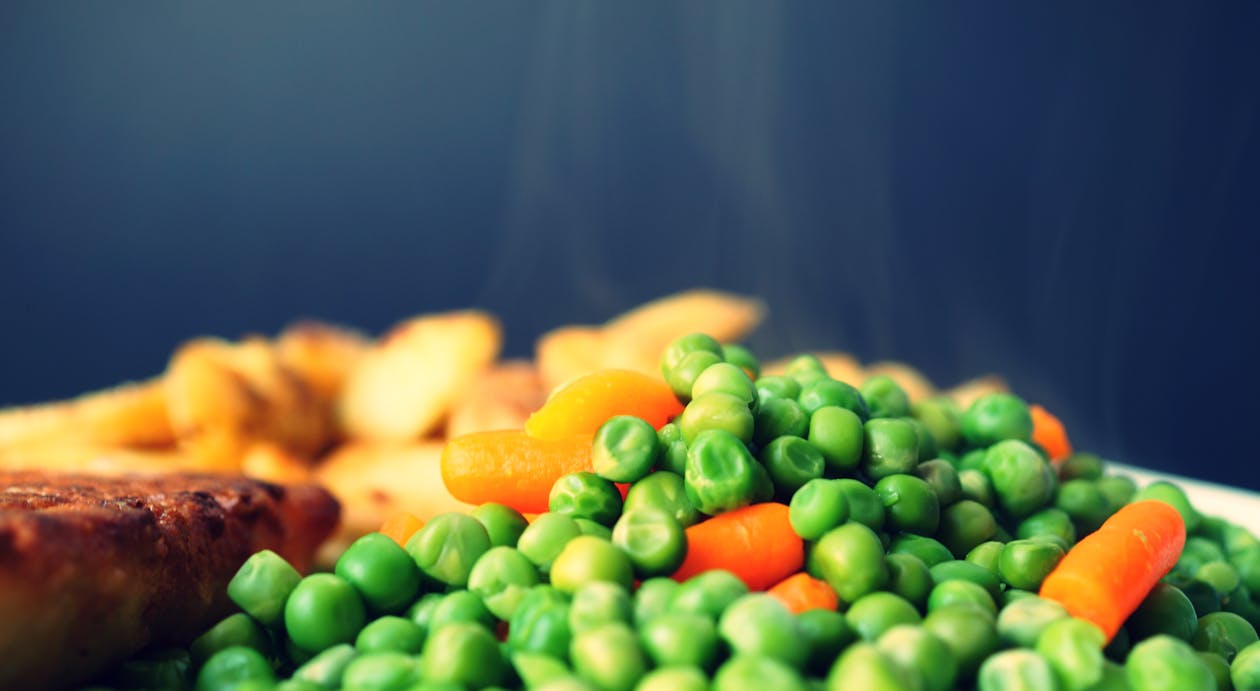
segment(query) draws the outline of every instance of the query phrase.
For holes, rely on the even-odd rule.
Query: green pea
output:
[[[1137,486],[1133,479],[1127,476],[1119,475],[1100,477],[1095,484],[1108,500],[1109,511],[1113,513],[1129,503],[1137,492]]]
[[[651,619],[640,628],[640,644],[658,667],[686,665],[706,670],[712,670],[718,658],[718,635],[716,626],[712,618],[701,614],[676,612],[666,612]]]
[[[870,477],[876,480],[897,473],[911,473],[918,463],[918,437],[914,426],[902,419],[889,419],[883,418],[867,421],[863,427],[863,444],[861,468]]]
[[[1182,489],[1173,483],[1165,481],[1156,481],[1139,490],[1133,498],[1133,502],[1148,499],[1155,499],[1166,502],[1175,508],[1182,517],[1188,534],[1197,530],[1201,520],[1201,516],[1192,506]]]
[[[962,604],[969,604],[988,611],[991,616],[998,616],[997,604],[988,590],[983,586],[973,581],[961,579],[952,579],[937,583],[930,592],[927,602],[927,608],[929,612],[951,605]]]
[[[524,531],[518,541],[517,548],[524,555],[544,573],[548,573],[552,563],[568,542],[582,534],[580,527],[570,515],[555,513],[545,513],[538,516]]]
[[[983,567],[995,574],[999,574],[999,560],[1005,544],[999,541],[994,540],[981,543],[967,553],[964,560]]]
[[[914,470],[915,475],[926,481],[937,496],[940,506],[947,506],[963,498],[963,493],[957,470],[948,461],[941,459],[934,459],[919,463]]]
[[[1072,519],[1066,512],[1058,508],[1051,507],[1036,512],[1020,521],[1016,529],[1016,535],[1021,539],[1027,539],[1044,536],[1054,536],[1067,545],[1075,544],[1077,534]]]
[[[864,424],[870,417],[868,406],[858,389],[849,384],[826,377],[820,377],[803,384],[797,400],[804,410],[812,416],[815,412],[824,407],[834,406],[847,409],[856,414]]]
[[[456,590],[447,594],[435,607],[430,618],[428,628],[430,634],[452,623],[474,623],[490,630],[495,624],[495,617],[486,606],[483,600],[473,592],[466,590]]]
[[[367,619],[363,603],[355,589],[343,579],[333,574],[317,573],[304,577],[295,588],[286,603],[284,617],[285,627],[291,641],[302,650],[314,653],[334,645],[353,641]]]
[[[876,642],[876,647],[889,658],[903,668],[914,671],[925,682],[925,691],[946,691],[953,688],[957,675],[957,662],[947,644],[935,635],[918,625],[900,624],[885,631]]]
[[[805,437],[809,428],[810,418],[794,399],[774,397],[762,400],[755,415],[754,426],[754,441],[760,445],[764,445],[777,438],[785,436]]]
[[[1015,518],[1023,518],[1044,507],[1053,497],[1055,489],[1055,479],[1052,467],[1026,443],[1018,440],[1006,440],[992,445],[986,453],[984,470],[993,484],[995,494],[999,505]]]
[[[623,515],[630,513],[640,508],[654,508],[663,510],[671,514],[684,528],[699,522],[699,512],[687,496],[684,479],[681,475],[668,471],[658,471],[635,483],[631,486],[624,500]]]
[[[882,588],[888,580],[888,571],[882,543],[877,535],[864,524],[850,522],[829,531],[820,538],[809,555],[808,564],[810,573],[827,581],[836,591],[841,602],[852,603],[862,596]]]
[[[470,515],[481,523],[486,530],[492,546],[497,547],[501,546],[515,547],[521,535],[529,523],[521,513],[515,509],[499,503],[487,502],[473,510]]]
[[[828,372],[825,366],[818,357],[810,353],[802,353],[792,358],[785,367],[785,375],[803,384],[819,378],[828,376]]]
[[[855,640],[856,635],[849,626],[843,614],[832,610],[818,608],[808,610],[797,615],[797,624],[801,634],[803,644],[809,651],[805,668],[813,674],[825,674],[842,651]]]
[[[1232,683],[1230,679],[1230,666],[1220,654],[1199,651],[1198,655],[1211,672],[1217,686],[1218,690],[1230,691],[1232,688]]]
[[[921,610],[926,606],[929,594],[933,587],[933,581],[927,565],[918,557],[908,553],[888,553],[885,558],[890,578],[885,586],[888,591],[903,598]]]
[[[550,573],[551,583],[559,590],[570,593],[574,592],[581,586],[592,581],[608,581],[629,590],[633,582],[633,569],[631,561],[627,554],[608,541],[591,536],[580,536],[570,541],[556,558]]]
[[[597,431],[592,446],[592,468],[597,475],[614,482],[635,482],[647,475],[656,463],[660,450],[657,432],[650,424],[640,418],[628,415],[610,417]]]
[[[255,619],[245,613],[237,613],[228,616],[206,631],[193,641],[189,649],[191,661],[198,666],[218,651],[230,647],[250,647],[265,655],[271,653],[271,643],[266,633]]]
[[[1182,590],[1168,583],[1158,581],[1126,622],[1125,626],[1136,639],[1141,640],[1161,634],[1170,635],[1184,641],[1191,641],[1198,626],[1198,620],[1194,606]]]
[[[385,651],[394,651],[412,654],[418,654],[422,649],[426,635],[425,630],[411,620],[395,616],[383,616],[369,623],[359,632],[354,644],[355,648],[361,653]]]
[[[316,684],[302,680],[288,679],[280,682],[273,687],[267,686],[268,691],[321,691],[322,687]],[[245,687],[238,687],[238,691],[245,691]]]
[[[421,671],[426,681],[461,684],[467,687],[476,688],[499,684],[504,678],[506,670],[498,643],[491,632],[482,626],[466,622],[453,622],[431,633],[425,644],[420,663]]]
[[[416,664],[412,656],[396,651],[381,651],[368,654],[362,654],[347,665],[341,685],[347,689],[371,689],[383,691],[401,691],[410,687],[416,676]]]
[[[1035,646],[1036,651],[1048,661],[1059,683],[1059,687],[1065,691],[1084,691],[1093,687],[1102,680],[1104,669],[1104,658],[1102,649],[1106,641],[1103,632],[1094,625],[1081,619],[1066,617],[1050,622],[1038,636]]]
[[[579,517],[574,519],[579,528],[581,535],[594,536],[606,540],[611,540],[612,534],[611,528],[586,518]]]
[[[702,614],[716,620],[729,605],[749,591],[745,583],[732,573],[721,569],[715,569],[693,576],[676,589],[670,604],[670,611]]]
[[[285,602],[302,577],[288,562],[271,550],[261,550],[247,559],[228,584],[228,597],[243,611],[265,626],[274,626],[280,623],[283,614]]]
[[[677,419],[677,423],[685,441],[689,447],[696,443],[697,438],[705,431],[720,430],[727,432],[746,444],[752,441],[755,424],[753,413],[742,399],[726,393],[716,391],[707,393],[691,400]]]
[[[292,678],[296,680],[310,682],[315,684],[322,688],[339,688],[345,669],[359,654],[355,647],[347,643],[343,643],[329,647],[311,658],[294,671]]]
[[[933,538],[907,533],[902,533],[893,537],[888,548],[889,554],[901,553],[915,555],[928,567],[954,559],[953,555],[948,548]]]
[[[986,506],[971,500],[962,500],[942,509],[937,538],[955,555],[964,556],[978,545],[993,538],[997,529],[996,519]]]
[[[687,447],[682,438],[681,432],[675,422],[670,422],[657,430],[658,442],[661,449],[658,459],[657,469],[668,471],[681,476],[685,471]]]
[[[571,657],[575,671],[582,677],[591,681],[601,690],[612,691],[631,691],[648,668],[646,659],[639,647],[635,633],[622,622],[609,622],[575,634],[571,647]]]
[[[704,370],[695,380],[691,393],[692,400],[708,393],[715,392],[725,393],[741,399],[750,410],[755,412],[758,408],[759,400],[756,387],[753,382],[744,371],[737,366],[726,362],[713,364]]]
[[[1035,540],[1016,540],[1006,544],[999,558],[999,576],[1010,586],[1027,590],[1037,590],[1043,581],[1065,555],[1064,550],[1055,543]]]
[[[773,440],[762,449],[758,458],[766,468],[777,492],[786,497],[790,497],[795,491],[811,480],[821,478],[824,468],[824,458],[814,445],[798,437],[784,436]]]
[[[1076,452],[1063,460],[1059,467],[1060,477],[1065,481],[1076,479],[1097,480],[1102,477],[1104,464],[1102,460],[1095,454],[1088,452]]]
[[[971,449],[961,456],[957,463],[957,467],[960,472],[966,470],[983,470],[984,466],[984,459],[987,452],[987,446],[981,448]]]
[[[1035,645],[1039,636],[1050,623],[1070,616],[1067,611],[1059,602],[1042,598],[1034,595],[1008,603],[998,614],[996,623],[999,636],[1003,642],[1011,646],[1030,648]]]
[[[509,620],[526,593],[539,582],[538,568],[521,552],[511,546],[491,547],[474,565],[468,579],[468,589],[479,597],[489,611],[502,620]]]
[[[744,346],[737,344],[723,344],[721,347],[724,360],[744,370],[753,379],[757,379],[760,375],[760,362],[753,352]]]
[[[985,660],[978,670],[978,690],[983,691],[1053,691],[1057,689],[1055,676],[1049,662],[1037,653],[1029,650],[1018,649],[999,652]]]
[[[1126,628],[1121,627],[1113,638],[1103,650],[1105,658],[1112,662],[1121,663],[1125,662],[1131,650],[1133,639],[1129,634]]]
[[[672,513],[653,507],[642,507],[622,515],[613,530],[612,542],[628,556],[636,575],[640,578],[672,574],[682,563],[687,551],[687,542],[683,526]]]
[[[653,670],[644,676],[636,687],[636,691],[708,691],[709,687],[708,680],[702,671],[693,667],[665,667]]]
[[[1032,421],[1027,405],[1018,397],[1003,393],[992,393],[978,398],[961,417],[961,429],[963,437],[969,445],[976,447],[990,446],[1006,440],[1028,441],[1031,437],[1032,429]]]
[[[1229,562],[1235,567],[1244,586],[1253,593],[1260,592],[1260,547],[1251,549],[1230,551]]]
[[[1087,534],[1097,529],[1112,513],[1108,500],[1094,481],[1083,479],[1071,479],[1060,484],[1055,498],[1055,506],[1068,514],[1071,518],[1078,534]]]
[[[335,573],[354,587],[370,610],[374,612],[399,612],[416,598],[420,585],[420,572],[411,556],[392,539],[380,533],[369,533],[359,538],[346,549],[336,563]]]
[[[713,691],[761,691],[765,689],[771,689],[787,691],[807,691],[807,686],[796,671],[782,662],[773,658],[754,655],[735,655],[726,661],[715,673],[711,687]]]
[[[662,355],[661,365],[662,373],[668,378],[670,370],[674,369],[689,354],[695,352],[708,352],[721,358],[723,352],[721,344],[711,336],[701,333],[691,333],[676,338],[668,345]]]
[[[962,580],[971,582],[983,587],[995,602],[1002,598],[1001,582],[997,576],[987,569],[973,563],[961,560],[952,560],[932,566],[929,570],[935,582],[939,585],[945,582],[953,580]]]
[[[269,662],[255,649],[242,646],[231,646],[215,652],[201,668],[197,675],[195,687],[197,691],[215,691],[221,689],[230,689],[247,682],[263,682],[269,684],[275,684],[275,675]]]
[[[994,622],[984,610],[971,605],[960,604],[940,608],[928,613],[923,622],[924,628],[941,638],[950,648],[958,659],[959,679],[971,678],[984,660],[999,648],[1000,643]]]
[[[550,586],[536,586],[521,602],[509,623],[507,643],[511,651],[544,653],[559,660],[567,661],[571,639],[570,614],[571,605],[565,594]]]
[[[846,619],[852,629],[865,641],[875,641],[886,631],[894,626],[905,624],[919,624],[921,618],[916,608],[904,598],[889,592],[871,592],[856,599],[846,612]]]
[[[1195,649],[1219,654],[1228,662],[1232,661],[1239,651],[1258,640],[1256,629],[1238,614],[1222,611],[1208,614],[1199,618],[1196,630],[1191,642]]]
[[[911,415],[921,422],[929,430],[941,449],[950,450],[957,449],[961,438],[961,415],[952,399],[945,397],[937,397],[923,400],[911,404]]]
[[[1260,643],[1253,643],[1242,650],[1238,653],[1230,667],[1230,678],[1235,688],[1240,690],[1260,688]]]
[[[910,414],[909,397],[896,381],[886,375],[877,375],[867,379],[861,386],[860,391],[868,406],[870,418],[883,418],[904,417]]]
[[[928,536],[935,533],[938,527],[940,518],[940,505],[936,494],[928,483],[917,476],[905,474],[892,474],[881,478],[873,488],[883,504],[888,523],[892,529]]]
[[[989,507],[996,506],[996,500],[992,484],[987,475],[980,469],[973,468],[971,469],[958,469],[958,475],[962,499],[968,499]]]
[[[623,500],[620,493],[612,482],[591,472],[580,471],[561,476],[554,484],[549,495],[549,512],[569,515],[575,518],[585,518],[610,527],[621,513]]]
[[[828,691],[846,691],[852,689],[861,689],[865,691],[913,691],[924,688],[925,684],[918,672],[900,664],[869,641],[851,644],[836,661],[829,673],[826,682]]]
[[[740,440],[726,431],[714,429],[701,433],[689,447],[687,465],[684,478],[687,497],[700,512],[713,515],[751,504],[763,497],[765,490],[772,488],[764,467],[759,464]]]
[[[432,579],[450,586],[464,587],[473,565],[491,547],[488,533],[479,521],[465,514],[451,512],[435,516],[408,540],[406,549],[422,572]]]
[[[591,683],[575,675],[571,674],[567,676],[549,680],[535,688],[531,688],[531,691],[600,691]]]
[[[572,675],[569,667],[563,660],[544,653],[524,651],[513,651],[510,655],[510,663],[523,684],[523,688],[537,688],[550,681],[563,678]]]
[[[633,603],[629,593],[617,585],[604,581],[593,581],[583,585],[575,591],[570,607],[570,629],[575,633],[591,628],[602,623],[617,622],[628,624],[632,622]]]
[[[665,612],[669,609],[675,593],[679,587],[679,583],[670,578],[662,577],[644,579],[634,593],[634,623],[637,627],[641,627],[656,616]]]
[[[794,401],[799,397],[801,390],[801,385],[792,377],[780,375],[768,375],[759,377],[755,382],[759,399],[764,406],[768,399],[775,398],[790,399]]]
[[[912,417],[901,417],[896,418],[911,424],[915,431],[917,441],[918,455],[918,460],[920,463],[937,458],[939,450],[936,441],[928,428],[916,419]]]
[[[721,616],[717,630],[735,654],[762,656],[778,660],[794,668],[801,668],[806,660],[809,651],[798,643],[801,636],[795,617],[777,597],[764,593],[749,593],[741,597],[730,605]]]
[[[697,351],[686,354],[679,363],[665,374],[666,382],[679,400],[685,402],[691,400],[691,392],[696,381],[704,370],[722,362],[721,356],[707,351]]]
[[[879,496],[873,489],[862,482],[851,478],[842,478],[834,481],[843,493],[848,510],[849,521],[863,524],[875,531],[879,531],[884,528],[886,521],[886,516],[883,503]]]
[[[1157,635],[1136,644],[1132,649],[1125,663],[1126,676],[1130,687],[1133,691],[1211,691],[1217,687],[1211,671],[1188,644],[1171,636]]]
[[[124,689],[187,689],[190,679],[189,675],[192,662],[189,651],[172,647],[164,647],[144,651],[121,663],[109,677],[112,687]]]

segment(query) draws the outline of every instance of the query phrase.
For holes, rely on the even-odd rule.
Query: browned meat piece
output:
[[[187,474],[138,477],[113,477],[35,472],[0,473],[0,661],[0,688],[57,688],[83,681],[152,643],[186,642],[232,610],[225,586],[242,563],[256,550],[273,549],[304,572],[321,542],[332,532],[338,520],[339,505],[324,489],[314,486],[279,486],[236,476]]]

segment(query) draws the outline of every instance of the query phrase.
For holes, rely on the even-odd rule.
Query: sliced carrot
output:
[[[725,569],[735,574],[752,590],[764,590],[802,569],[804,561],[804,546],[802,540],[790,526],[788,506],[771,502],[752,505],[720,514],[686,529],[687,553],[683,563],[672,577],[680,582],[700,573],[715,569]]]
[[[476,504],[496,501],[525,513],[547,512],[549,494],[556,480],[569,473],[591,469],[591,435],[578,436],[552,441],[535,438],[520,430],[500,430],[468,434],[449,440],[442,453],[441,462],[442,477],[448,491],[460,501]]]
[[[634,371],[610,369],[594,372],[578,378],[554,391],[543,406],[526,420],[525,429],[529,435],[539,439],[557,440],[580,435],[594,435],[605,421],[617,415],[632,415],[642,418],[658,429],[682,411],[682,406],[668,385],[660,378]]]
[[[1046,450],[1052,461],[1057,461],[1066,458],[1072,454],[1072,448],[1063,425],[1059,419],[1040,405],[1032,404],[1029,409],[1033,424],[1032,440]]]
[[[392,539],[401,546],[405,546],[410,537],[423,526],[424,522],[413,514],[406,512],[400,512],[391,516],[384,521],[379,531]]]
[[[1078,542],[1044,580],[1040,590],[1041,597],[1059,602],[1074,616],[1090,621],[1099,627],[1109,642],[1124,622],[1137,608],[1159,579],[1170,571],[1180,556],[1186,540],[1186,529],[1181,515],[1169,504],[1156,500],[1142,500],[1122,507],[1096,531]]]
[[[804,572],[799,572],[775,584],[767,592],[781,601],[795,614],[814,609],[836,610],[839,604],[837,592],[825,581],[814,578]]]

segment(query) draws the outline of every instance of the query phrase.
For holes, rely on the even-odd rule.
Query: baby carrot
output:
[[[391,538],[401,546],[405,546],[410,537],[423,526],[424,522],[413,514],[406,512],[400,512],[391,516],[384,521],[379,532]]]
[[[687,553],[683,563],[673,576],[675,580],[683,581],[697,574],[714,569],[725,569],[735,574],[752,590],[764,590],[802,569],[804,562],[804,546],[802,540],[790,526],[788,506],[770,502],[751,505],[720,514],[686,529]]]
[[[539,513],[547,511],[549,494],[556,480],[569,473],[591,469],[592,436],[586,435],[551,441],[532,437],[520,430],[500,430],[468,434],[449,440],[442,452],[441,461],[442,478],[449,492],[460,501],[476,504],[495,502],[504,504],[524,513]]]
[[[609,418],[619,415],[632,415],[643,419],[658,429],[682,411],[682,406],[671,389],[662,379],[635,371],[610,369],[594,372],[578,378],[554,391],[543,406],[529,417],[525,424],[525,431],[532,437],[548,440],[557,440],[579,435],[593,436]]]
[[[837,610],[838,598],[836,591],[825,581],[811,577],[808,573],[800,572],[788,577],[772,587],[766,592],[782,601],[795,615],[813,609]]]
[[[1063,425],[1059,419],[1040,405],[1031,404],[1029,410],[1033,424],[1032,440],[1044,448],[1052,460],[1057,461],[1066,458],[1072,454],[1072,448]]]
[[[1099,627],[1109,641],[1148,594],[1158,580],[1169,572],[1178,559],[1185,544],[1186,532],[1182,517],[1171,505],[1157,500],[1144,500],[1129,504],[1118,511],[1097,530],[1077,543],[1044,580],[1040,590],[1041,597],[1059,602],[1074,616],[1090,621]]]

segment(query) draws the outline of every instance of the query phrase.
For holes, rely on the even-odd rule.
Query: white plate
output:
[[[1157,472],[1117,463],[1107,462],[1108,470],[1131,476],[1141,487],[1158,480],[1165,480],[1175,483],[1185,491],[1193,506],[1204,515],[1221,517],[1231,522],[1247,528],[1252,534],[1260,536],[1260,494],[1240,489],[1179,476]]]

